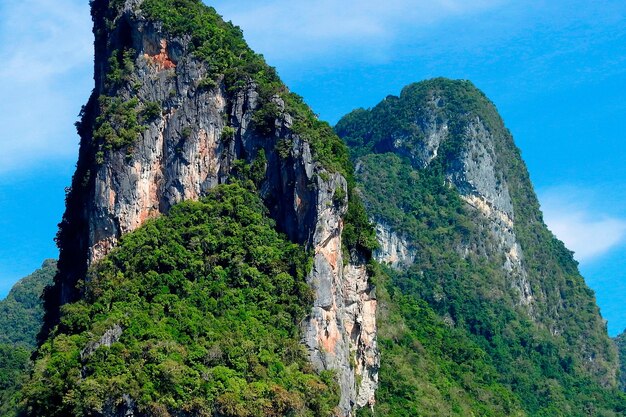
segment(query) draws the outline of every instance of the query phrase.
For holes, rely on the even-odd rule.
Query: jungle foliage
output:
[[[618,353],[620,361],[620,386],[623,391],[626,391],[626,331],[615,338],[614,340],[618,349]]]
[[[495,385],[480,386],[492,395],[503,387],[508,408],[497,409],[495,404],[471,410],[474,415],[515,415],[521,411],[527,416],[620,416],[626,411],[626,398],[614,388],[610,371],[615,356],[592,293],[585,284],[569,251],[546,229],[526,168],[514,143],[491,102],[469,82],[437,79],[404,87],[400,97],[390,96],[371,110],[360,109],[349,114],[338,123],[336,130],[347,143],[358,166],[358,185],[370,216],[403,236],[416,254],[415,264],[403,271],[388,271],[388,292],[397,300],[390,303],[389,311],[396,310],[405,323],[410,323],[415,313],[405,309],[405,303],[427,306],[454,332],[464,333],[465,342],[458,342],[459,347],[474,346],[481,354],[474,359],[488,369],[495,369]],[[466,143],[468,122],[481,120],[494,141],[496,165],[508,187],[515,211],[514,229],[525,256],[525,265],[535,299],[532,312],[519,303],[519,295],[503,269],[504,257],[497,250],[486,219],[463,201],[448,179],[448,174],[459,167],[454,163]],[[398,405],[396,395],[387,395],[384,387],[404,378],[410,368],[390,365],[417,352],[425,346],[383,343],[378,415],[408,415],[418,409],[409,404]],[[435,158],[424,168],[417,156],[424,140],[426,123],[448,126],[448,132]],[[461,384],[461,389],[475,398],[475,388]],[[423,391],[423,383],[413,379],[413,389]],[[466,365],[453,364],[452,368],[467,369]],[[384,315],[381,319],[381,332],[385,332]],[[438,392],[437,384],[433,384],[430,392]],[[445,361],[434,360],[435,364],[444,365]]]
[[[31,369],[31,363],[30,356],[36,345],[36,338],[42,323],[43,311],[41,296],[45,287],[51,284],[56,271],[56,260],[46,260],[40,269],[17,282],[4,300],[0,301],[0,415],[4,417],[11,417],[15,415],[17,403],[16,394],[26,380]]]
[[[116,410],[126,394],[136,400],[136,406],[143,415],[160,416],[172,411],[211,416],[329,416],[339,400],[332,373],[317,374],[310,366],[306,351],[300,341],[299,324],[309,311],[312,295],[305,278],[311,266],[311,257],[304,249],[277,233],[259,197],[242,184],[218,186],[199,202],[183,202],[172,209],[169,215],[149,222],[140,229],[123,237],[117,249],[93,268],[84,284],[84,299],[63,307],[61,322],[40,349],[33,376],[23,391],[25,414],[33,416],[97,415],[105,410]]]

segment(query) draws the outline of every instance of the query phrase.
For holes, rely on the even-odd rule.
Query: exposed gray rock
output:
[[[375,222],[377,238],[380,247],[374,251],[373,255],[378,262],[388,264],[394,268],[399,268],[409,266],[415,261],[416,253],[415,249],[411,247],[405,238],[399,235],[387,224],[383,222]]]
[[[188,55],[188,39],[170,36],[162,31],[160,26],[143,18],[137,7],[140,1],[128,0],[124,12],[117,20],[117,28],[105,38],[107,31],[96,31],[96,88],[86,111],[97,112],[96,98],[105,90],[104,63],[113,50],[131,46],[137,53],[129,80],[115,93],[126,101],[136,97],[141,103],[156,102],[162,107],[162,114],[151,122],[131,148],[105,151],[102,164],[91,163],[95,151],[90,128],[83,130],[78,168],[74,183],[82,187],[69,195],[64,228],[68,230],[61,256],[62,282],[59,303],[64,303],[76,298],[75,284],[86,267],[106,256],[116,244],[121,236],[138,228],[148,219],[167,213],[173,205],[183,200],[198,199],[212,188],[230,179],[235,160],[254,161],[261,150],[267,155],[265,178],[259,186],[260,192],[279,229],[288,235],[291,240],[304,244],[315,253],[314,267],[308,279],[315,292],[315,302],[310,316],[303,325],[304,340],[318,369],[336,370],[341,389],[340,409],[345,416],[351,415],[355,407],[374,403],[379,357],[376,342],[376,301],[372,296],[363,262],[343,258],[341,237],[348,200],[338,202],[333,199],[338,189],[346,196],[346,180],[341,175],[326,171],[313,157],[309,144],[291,130],[292,120],[279,96],[271,100],[283,111],[277,118],[273,135],[260,135],[254,127],[253,116],[259,104],[257,86],[251,82],[235,93],[229,92],[221,78],[210,88],[201,87],[201,82],[208,76],[208,66]],[[277,153],[277,146],[288,144],[288,155]]]
[[[425,109],[419,109],[415,117],[415,124],[417,135],[407,136],[406,135],[396,138],[393,145],[399,154],[408,156],[416,167],[423,168],[427,167],[433,159],[437,157],[440,145],[448,137],[449,131],[449,127],[447,121],[438,117],[438,110],[442,103],[442,98],[436,95],[432,95],[428,101]]]
[[[102,415],[106,417],[140,417],[144,416],[137,411],[137,410],[135,401],[127,394],[123,394],[121,399],[117,401],[110,399],[105,405],[103,410]]]
[[[458,190],[463,200],[486,218],[488,222],[488,228],[496,246],[495,251],[504,254],[504,262],[502,266],[508,273],[511,280],[510,284],[518,291],[520,304],[527,306],[532,314],[533,296],[527,273],[523,265],[523,253],[516,236],[514,229],[515,216],[512,203],[507,184],[500,171],[496,167],[496,158],[493,138],[480,119],[476,117],[465,129],[464,148],[452,163],[447,174],[447,178]]]
[[[482,120],[476,116],[462,123],[461,138],[462,148],[454,154],[454,159],[449,162],[446,174],[447,181],[458,190],[461,197],[467,204],[483,216],[485,225],[491,237],[491,242],[471,242],[469,246],[458,248],[459,252],[465,256],[471,253],[504,253],[502,268],[508,273],[510,286],[519,293],[519,304],[524,306],[532,316],[534,297],[524,265],[524,254],[515,234],[514,227],[515,215],[507,183],[498,165],[495,147],[495,139]],[[415,110],[416,114],[410,128],[391,133],[390,137],[385,144],[380,144],[381,149],[388,149],[409,159],[414,168],[425,170],[437,156],[442,145],[451,138],[450,123],[444,111],[445,99],[434,90],[429,97]],[[381,248],[374,254],[380,262],[391,263],[393,267],[402,267],[412,264],[415,254],[410,248],[410,242],[406,242],[386,224],[377,224],[377,235]],[[484,247],[496,245],[489,251]]]
[[[111,348],[110,347],[119,340],[123,333],[123,329],[120,325],[116,324],[111,328],[107,330],[99,340],[87,344],[87,346],[81,352],[81,360],[85,360],[95,352],[99,348],[103,346]]]
[[[448,178],[456,187],[462,195],[476,195],[486,201],[492,208],[506,217],[506,221],[514,222],[513,208],[507,184],[502,175],[496,168],[496,159],[493,138],[478,117],[465,128],[464,147],[457,159],[453,161],[448,173]]]

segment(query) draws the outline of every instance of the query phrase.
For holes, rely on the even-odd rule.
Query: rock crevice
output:
[[[208,88],[202,83],[209,75],[208,64],[187,53],[189,40],[165,33],[159,23],[145,20],[135,2],[128,1],[113,31],[103,30],[102,11],[94,10],[96,42],[96,87],[85,109],[79,131],[81,138],[80,156],[59,237],[61,250],[60,273],[57,279],[57,304],[61,305],[81,297],[75,284],[86,276],[87,267],[107,256],[121,236],[138,228],[147,220],[167,212],[175,203],[202,197],[208,190],[237,176],[238,160],[250,165],[263,153],[265,160],[264,175],[258,184],[258,189],[279,229],[292,240],[305,245],[314,253],[314,266],[308,279],[315,293],[314,307],[303,325],[304,340],[310,351],[313,364],[320,370],[335,370],[341,390],[340,410],[347,417],[357,407],[373,404],[379,359],[376,343],[376,305],[363,261],[344,258],[341,238],[348,201],[336,202],[333,197],[338,194],[347,195],[347,185],[344,176],[326,170],[315,158],[308,142],[292,131],[292,120],[279,96],[270,99],[280,110],[270,134],[262,133],[255,126],[254,115],[260,104],[258,86],[249,80],[236,91],[230,90],[221,76]],[[124,48],[133,51],[132,70],[124,75],[124,82],[113,91],[124,103],[136,98],[142,106],[154,102],[160,108],[131,146],[101,150],[93,136],[95,120],[101,113],[97,98],[112,93],[107,77],[107,58]],[[289,143],[286,153],[277,152],[277,146]]]

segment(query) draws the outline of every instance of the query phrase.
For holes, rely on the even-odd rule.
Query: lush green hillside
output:
[[[377,394],[377,403],[373,413],[370,409],[361,409],[358,416],[412,417],[467,416],[525,416],[519,398],[500,380],[500,376],[489,355],[464,329],[452,327],[421,297],[401,288],[397,281],[404,279],[403,275],[374,263],[371,268],[374,276],[380,308],[379,323],[379,344],[381,351],[380,385]]]
[[[56,260],[46,260],[40,269],[16,283],[4,301],[0,301],[0,344],[9,344],[18,345],[31,349],[35,347],[37,334],[40,328],[43,315],[42,303],[40,298],[45,287],[51,284],[56,271]]]
[[[31,370],[30,351],[21,346],[16,346],[8,344],[0,344],[0,414],[4,417],[12,417],[16,415],[17,405],[18,401],[16,397],[16,394],[28,377],[28,372]]]
[[[7,417],[11,416],[15,410],[15,400],[14,395],[26,378],[28,372],[31,368],[30,355],[35,346],[37,333],[41,327],[43,312],[41,297],[44,287],[51,284],[56,270],[56,260],[46,260],[40,269],[16,283],[5,300],[0,301],[0,415]]]
[[[406,271],[391,274],[389,293],[399,292],[406,302],[428,305],[455,332],[461,333],[480,353],[480,367],[496,369],[495,380],[514,393],[509,404],[519,404],[528,416],[622,416],[626,409],[626,399],[614,389],[615,355],[611,347],[592,292],[587,288],[570,253],[546,228],[519,152],[493,106],[471,83],[438,79],[405,87],[400,97],[388,97],[372,110],[357,110],[340,121],[335,129],[348,144],[359,167],[358,180],[370,217],[387,224],[406,238],[416,252],[416,263]],[[498,251],[487,220],[478,212],[463,202],[457,189],[451,186],[448,179],[459,167],[458,160],[465,148],[468,128],[476,119],[482,122],[493,141],[496,168],[508,186],[515,211],[514,231],[525,256],[524,263],[534,295],[532,307],[524,307],[503,268],[503,254]],[[405,415],[404,407],[395,407],[396,396],[386,394],[385,388],[404,378],[398,366],[390,366],[389,359],[415,356],[416,346],[382,343],[381,385],[379,415]],[[447,132],[435,158],[423,169],[416,155],[427,139],[424,125],[447,125]],[[405,322],[410,323],[414,312],[398,309]],[[486,411],[473,411],[477,415],[502,415],[492,407]],[[461,384],[462,389],[473,393],[471,386]],[[381,333],[386,332],[382,318]]]
[[[310,268],[310,257],[305,250],[277,233],[259,197],[239,184],[220,186],[199,202],[186,202],[174,207],[169,215],[153,221],[123,238],[118,248],[92,271],[85,283],[83,300],[63,307],[60,325],[41,348],[33,377],[24,391],[27,416],[99,415],[105,411],[112,416],[127,394],[136,401],[135,407],[141,415],[160,416],[185,412],[191,415],[260,416],[329,416],[338,400],[331,374],[318,375],[310,367],[306,351],[300,342],[299,323],[310,310],[311,292],[304,278]]]
[[[626,391],[626,332],[622,333],[622,334],[615,338],[615,342],[617,346],[620,360],[620,386],[623,391]]]

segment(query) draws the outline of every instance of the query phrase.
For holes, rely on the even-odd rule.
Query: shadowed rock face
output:
[[[48,298],[49,324],[53,322],[60,305],[77,300],[81,296],[75,285],[87,276],[87,268],[108,254],[122,235],[136,229],[148,219],[164,214],[179,201],[199,198],[216,185],[226,182],[237,170],[237,161],[262,161],[263,178],[258,183],[258,188],[278,228],[292,240],[305,245],[314,253],[314,266],[308,279],[315,292],[315,302],[310,316],[303,325],[304,339],[316,368],[336,370],[341,389],[341,410],[344,415],[351,415],[353,408],[373,403],[379,359],[376,343],[376,301],[372,296],[363,259],[354,253],[353,260],[343,258],[341,234],[348,201],[336,201],[335,195],[347,195],[347,183],[342,175],[328,171],[314,159],[309,143],[292,131],[292,119],[278,95],[270,99],[279,110],[271,134],[258,133],[252,117],[259,106],[258,86],[244,79],[246,85],[234,92],[228,89],[222,76],[208,88],[201,84],[209,75],[209,65],[191,56],[188,36],[176,37],[166,33],[160,23],[147,20],[138,7],[142,2],[129,0],[115,19],[114,29],[106,29],[104,17],[109,2],[93,1],[95,44],[95,87],[78,128],[81,136],[80,155],[59,236],[61,255],[56,285]],[[98,97],[113,94],[125,103],[137,98],[140,104],[156,103],[161,111],[148,121],[136,141],[127,147],[102,151],[95,142],[93,132],[101,112]],[[125,77],[125,82],[113,91],[107,83],[107,59],[119,50],[133,50],[132,69]]]

